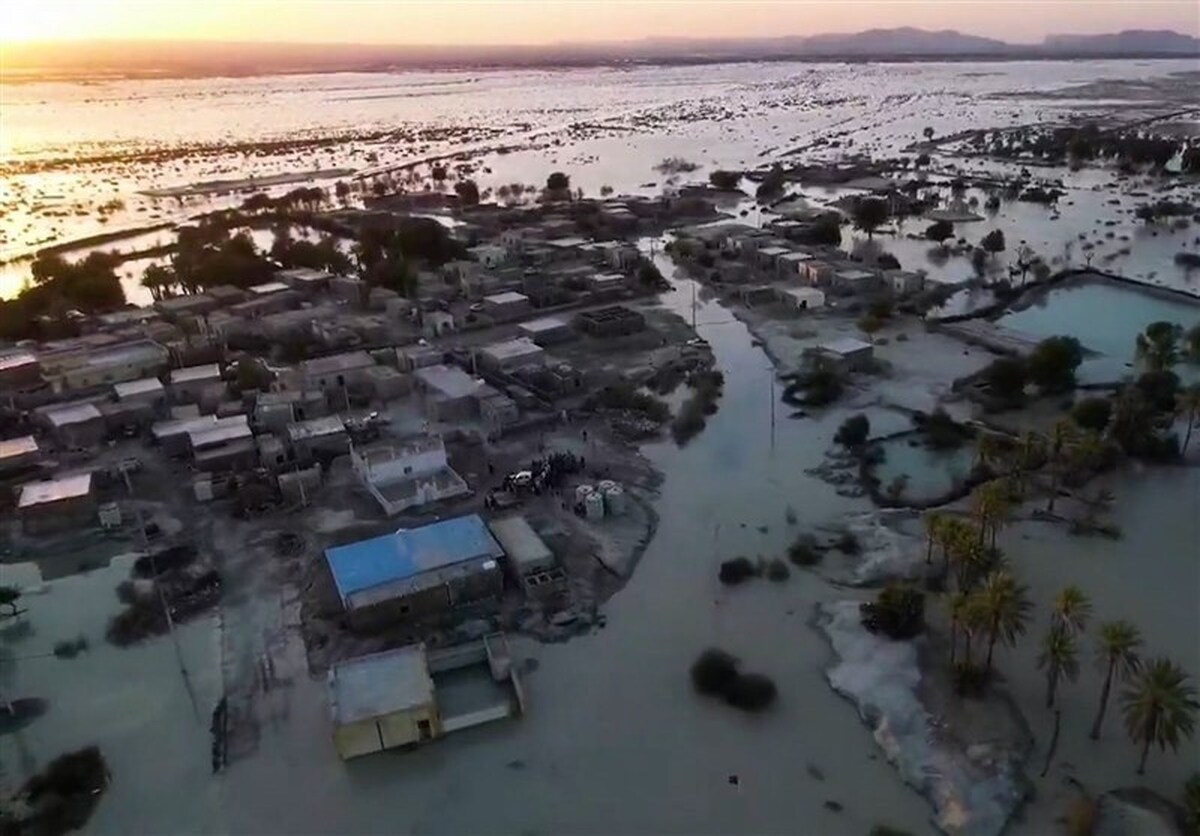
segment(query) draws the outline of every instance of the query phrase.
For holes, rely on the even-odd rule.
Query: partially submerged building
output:
[[[435,619],[460,606],[498,598],[502,590],[502,574],[499,561],[503,551],[478,514],[449,519],[412,529],[403,529],[378,537],[327,549],[325,555],[339,599],[351,623],[357,627],[367,627],[408,619]]]
[[[334,746],[343,760],[388,749],[423,744],[451,732],[518,715],[524,712],[524,695],[505,637],[497,632],[476,641],[429,652],[424,644],[410,645],[341,662],[331,668],[328,679]]]
[[[389,517],[406,510],[468,493],[470,486],[450,467],[442,437],[435,435],[412,437],[404,442],[381,444],[351,450],[351,465],[364,486]]]
[[[816,349],[816,353],[822,360],[840,371],[855,371],[869,368],[873,360],[873,345],[858,339],[847,337],[820,344]]]

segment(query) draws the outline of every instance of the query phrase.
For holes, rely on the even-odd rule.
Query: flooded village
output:
[[[555,128],[475,132],[390,144],[369,162],[351,137],[323,144],[316,164],[287,170],[293,146],[165,185],[160,172],[120,194],[162,215],[121,230],[18,246],[4,270],[25,275],[0,310],[0,832],[432,832],[1191,833],[1197,822],[1200,500],[1200,155],[1195,69],[1151,62],[1151,79],[1124,80],[1125,65],[1086,69],[1106,81],[1014,92],[1009,70],[958,68],[964,85],[992,84],[966,112],[935,113],[890,90],[848,104],[843,124],[813,113],[817,71],[784,64],[773,81],[712,79],[743,102],[691,98]],[[769,122],[752,154],[739,136]]]

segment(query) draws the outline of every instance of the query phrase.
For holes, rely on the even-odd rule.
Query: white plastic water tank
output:
[[[618,484],[611,482],[602,488],[602,493],[607,513],[612,516],[616,516],[623,515],[626,510],[626,498],[622,487]]]
[[[588,497],[594,493],[594,490],[592,486],[588,484],[580,484],[575,490],[575,499],[576,503],[585,503]]]
[[[584,501],[585,515],[588,520],[598,520],[603,519],[605,512],[605,504],[603,495],[595,492],[589,493]]]

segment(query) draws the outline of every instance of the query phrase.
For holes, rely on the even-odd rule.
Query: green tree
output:
[[[455,191],[459,198],[462,206],[476,206],[480,201],[480,192],[478,186],[474,180],[461,180],[454,184]]]
[[[864,414],[856,414],[843,422],[835,434],[834,441],[848,448],[858,448],[866,441],[870,433],[870,426],[869,419]]]
[[[856,202],[853,209],[853,217],[856,228],[866,232],[871,239],[875,229],[886,221],[889,215],[888,205],[885,200],[877,198],[863,198]]]
[[[555,171],[549,175],[546,182],[546,190],[552,192],[562,192],[570,189],[570,177],[564,173]]]
[[[1173,750],[1193,734],[1196,710],[1200,707],[1195,692],[1182,668],[1169,659],[1157,658],[1142,666],[1127,689],[1121,694],[1122,710],[1125,725],[1131,739],[1142,747],[1137,774],[1144,774],[1147,758],[1152,744],[1164,751],[1169,745]]]
[[[723,170],[715,170],[709,174],[710,184],[715,188],[725,191],[730,191],[738,188],[742,175],[738,172]]]
[[[1187,827],[1191,828],[1191,833],[1200,833],[1200,772],[1195,772],[1185,781],[1183,796],[1183,805]],[[1197,171],[1200,171],[1200,166],[1197,166]]]
[[[1006,248],[1006,242],[1003,230],[995,229],[986,234],[981,240],[980,245],[982,249],[993,256]]]
[[[1048,447],[1051,478],[1047,513],[1053,512],[1063,476],[1071,459],[1071,449],[1079,437],[1075,427],[1069,420],[1061,419],[1054,425]]]
[[[983,618],[988,641],[984,671],[991,672],[994,647],[999,640],[1007,646],[1014,646],[1017,640],[1025,631],[1032,605],[1028,596],[1028,587],[1018,583],[1011,573],[1005,570],[996,570],[987,576],[974,596]]]
[[[1004,357],[995,360],[984,369],[983,378],[990,392],[1007,403],[1018,403],[1023,400],[1028,377],[1026,364],[1018,358]]]
[[[1151,371],[1167,371],[1179,361],[1179,342],[1184,330],[1177,324],[1165,321],[1157,321],[1147,326],[1144,332],[1136,337],[1136,351]]]
[[[15,617],[18,613],[17,603],[20,599],[22,595],[21,590],[14,586],[0,586],[0,606],[9,607],[9,617]]]
[[[1077,648],[1074,636],[1067,632],[1052,627],[1043,638],[1040,652],[1037,658],[1037,668],[1045,672],[1047,684],[1046,705],[1049,709],[1055,706],[1058,686],[1061,680],[1073,681],[1077,678],[1079,669]]]
[[[1103,432],[1107,427],[1111,419],[1112,411],[1112,404],[1108,399],[1100,397],[1090,397],[1081,399],[1074,404],[1071,411],[1072,418],[1081,428],[1098,432]]]
[[[153,264],[146,268],[141,279],[141,284],[149,290],[153,299],[157,301],[173,296],[177,281],[174,271],[168,266]]]
[[[1098,710],[1091,729],[1090,735],[1093,740],[1099,739],[1102,725],[1106,712],[1112,684],[1115,679],[1122,682],[1127,681],[1138,669],[1140,665],[1139,651],[1142,644],[1140,633],[1131,623],[1121,620],[1101,623],[1099,630],[1099,645],[1096,659],[1105,673]]]
[[[951,222],[943,220],[939,220],[927,227],[924,233],[924,237],[928,240],[933,241],[944,247],[945,241],[954,236],[954,230]]]
[[[1076,381],[1075,373],[1083,358],[1082,346],[1076,338],[1067,336],[1055,336],[1042,341],[1036,346],[1027,359],[1027,368],[1031,381],[1044,392],[1063,391],[1074,387]]]

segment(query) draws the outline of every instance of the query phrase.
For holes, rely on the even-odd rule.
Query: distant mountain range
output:
[[[1027,59],[1110,57],[1200,57],[1200,38],[1171,31],[1133,30],[1097,35],[1051,35],[1039,44],[1016,44],[950,30],[930,31],[905,27],[840,34],[728,39],[651,38],[633,41],[527,46],[422,46],[388,45],[117,41],[8,44],[0,53],[0,66],[9,82],[24,76],[76,77],[93,75],[196,76],[345,71],[380,71],[411,68],[509,66],[572,66],[627,63],[698,63],[747,60],[810,60]]]

